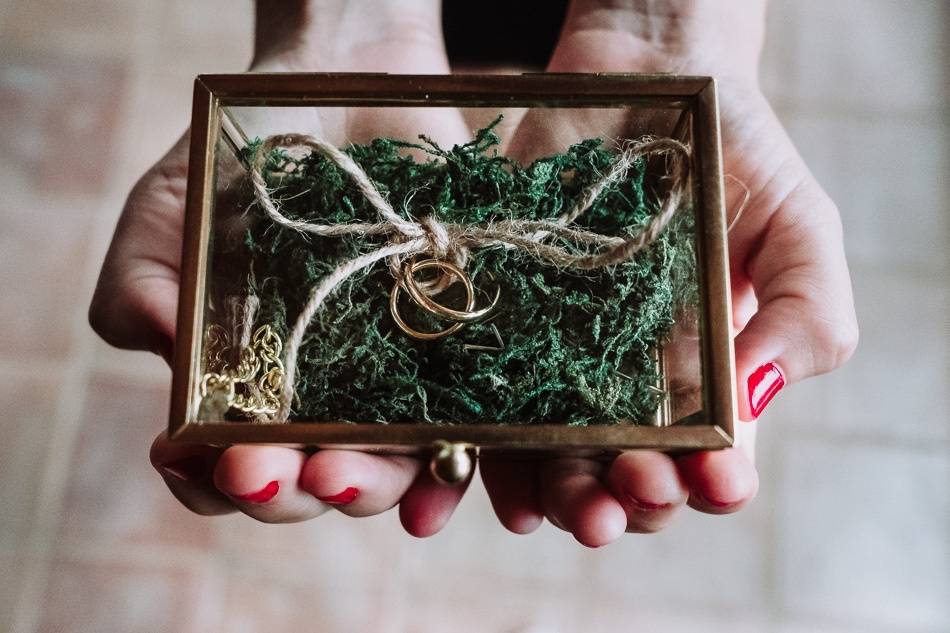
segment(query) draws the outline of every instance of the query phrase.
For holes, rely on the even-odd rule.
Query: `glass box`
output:
[[[241,74],[199,76],[195,86],[181,287],[169,436],[204,443],[272,442],[406,451],[447,445],[485,450],[534,449],[604,454],[636,446],[675,451],[732,446],[735,401],[727,247],[716,87],[712,78],[659,75],[398,76],[381,74]]]

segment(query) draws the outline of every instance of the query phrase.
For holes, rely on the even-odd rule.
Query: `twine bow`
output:
[[[348,277],[386,258],[395,279],[399,278],[402,261],[407,257],[424,254],[437,259],[449,259],[463,269],[470,249],[492,247],[516,248],[542,262],[561,268],[593,270],[624,262],[655,241],[676,214],[688,183],[689,148],[674,139],[646,137],[626,144],[611,168],[603,177],[586,188],[571,209],[554,220],[500,220],[481,225],[445,223],[430,215],[416,221],[400,216],[374,185],[361,167],[341,150],[325,141],[304,135],[288,134],[270,137],[263,142],[251,164],[250,176],[256,199],[268,217],[278,225],[304,233],[327,237],[355,235],[387,238],[382,246],[342,263],[312,290],[288,337],[284,363],[286,373],[277,420],[286,421],[294,391],[298,351],[310,322],[327,297]],[[297,149],[319,153],[333,162],[350,177],[360,192],[377,211],[380,221],[325,225],[288,218],[282,214],[270,194],[263,173],[267,156],[274,148]],[[622,179],[637,159],[648,156],[667,156],[667,175],[673,183],[659,210],[639,232],[625,237],[607,236],[572,225],[575,220],[584,214],[606,188]],[[427,293],[437,294],[453,280],[442,275],[427,286]]]

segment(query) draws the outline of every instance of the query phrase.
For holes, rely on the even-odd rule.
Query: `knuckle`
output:
[[[851,358],[856,350],[858,345],[860,336],[859,327],[855,319],[841,328],[842,332],[837,342],[837,351],[836,366],[841,366]]]
[[[95,333],[108,344],[118,347],[123,347],[122,328],[116,326],[116,313],[120,310],[117,304],[119,293],[109,292],[111,296],[107,298],[105,291],[97,289],[90,304],[88,312],[88,322]]]
[[[179,160],[174,151],[158,162],[138,180],[129,193],[100,273],[99,280],[88,308],[87,319],[92,330],[107,343],[120,348],[153,349],[164,342],[161,314],[157,314],[155,291],[161,283],[163,290],[177,281],[177,268],[182,218],[181,212],[187,179],[187,161]]]
[[[165,459],[166,452],[166,448],[168,444],[168,437],[166,431],[161,431],[155,438],[149,448],[149,462],[154,468],[158,468]]]
[[[96,290],[90,303],[87,315],[88,322],[93,331],[103,340],[110,345],[121,348],[125,346],[124,328],[119,320],[121,314],[127,312],[123,306],[124,301],[123,293],[115,289],[107,289],[101,286]]]
[[[109,330],[108,326],[110,321],[108,310],[103,299],[96,292],[91,302],[87,314],[87,319],[90,326],[97,335],[104,339],[107,337]]]
[[[838,238],[843,238],[844,229],[839,207],[830,197],[824,195],[821,207],[822,211],[820,215],[824,220],[825,224],[824,228],[833,232],[831,237]]]
[[[109,345],[123,349],[150,349],[157,335],[150,314],[150,303],[151,299],[143,289],[134,284],[105,282],[98,287],[90,303],[87,316],[90,327],[99,337]]]
[[[177,201],[185,198],[187,184],[187,163],[183,162],[163,160],[156,164],[139,182],[133,191],[142,195],[155,195],[168,196]]]
[[[859,330],[855,319],[849,318],[819,319],[814,320],[811,327],[811,332],[815,357],[815,373],[821,373],[829,372],[843,365],[853,354],[856,349],[859,338]]]

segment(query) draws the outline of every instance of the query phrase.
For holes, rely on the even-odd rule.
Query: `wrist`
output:
[[[577,39],[579,46],[564,47],[569,51],[590,50],[590,59],[552,59],[552,66],[557,66],[559,61],[576,68],[579,63],[595,71],[671,72],[681,74],[711,75],[753,86],[757,85],[758,62],[765,29],[765,0],[665,0],[661,2],[646,0],[623,0],[606,4],[601,0],[574,0],[568,14],[566,36]]]
[[[313,16],[315,3],[311,0],[257,0],[255,12],[254,51],[251,68],[257,70],[311,70],[319,56],[312,34],[315,29]]]
[[[343,0],[257,0],[256,7],[254,56],[251,67],[256,70],[274,70],[307,72],[334,71],[390,72],[407,65],[407,59],[423,73],[447,72],[439,62],[444,56],[439,8],[441,0],[362,0],[358,2]]]

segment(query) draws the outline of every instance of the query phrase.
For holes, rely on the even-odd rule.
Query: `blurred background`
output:
[[[111,350],[92,335],[85,314],[97,273],[126,194],[138,175],[166,150],[188,123],[192,78],[200,72],[244,70],[250,55],[252,6],[248,1],[0,0],[0,297],[0,579],[0,631],[188,632],[269,630],[419,632],[692,631],[742,633],[886,633],[950,631],[950,315],[950,124],[948,120],[950,4],[942,0],[771,0],[763,86],[812,169],[842,208],[862,332],[860,350],[843,371],[785,389],[760,423],[762,490],[752,506],[734,517],[711,517],[685,511],[667,532],[651,536],[628,535],[617,544],[591,552],[548,524],[530,538],[507,534],[496,520],[477,481],[445,532],[423,542],[404,535],[394,513],[355,521],[335,512],[305,525],[267,527],[240,516],[203,520],[178,506],[147,462],[148,443],[165,422],[170,373],[156,357]]]

